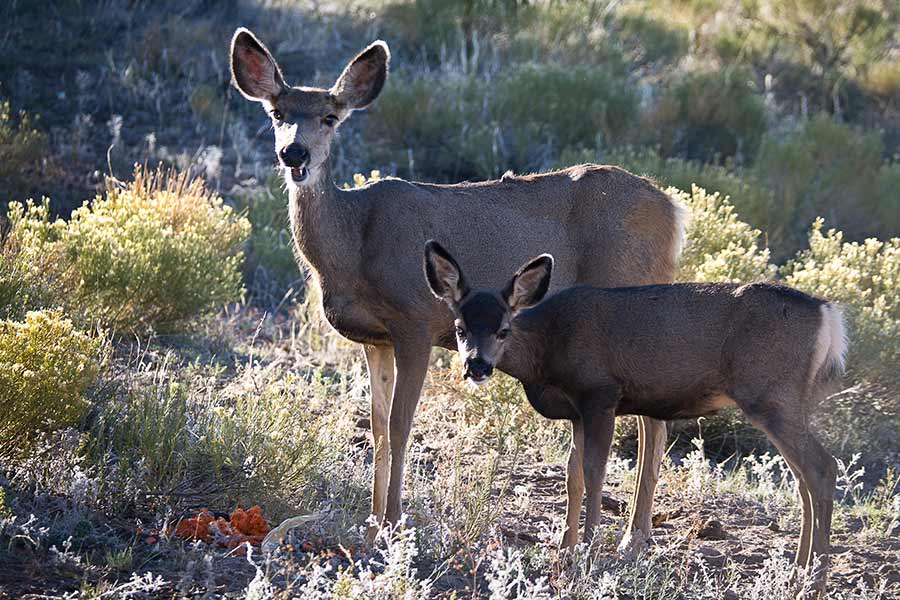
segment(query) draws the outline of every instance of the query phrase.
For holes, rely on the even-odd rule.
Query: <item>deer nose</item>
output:
[[[483,380],[487,378],[492,374],[493,366],[481,358],[474,358],[467,361],[464,377],[477,381]]]
[[[292,143],[280,149],[279,156],[283,164],[287,167],[295,168],[305,166],[309,159],[309,151],[303,146],[296,143]]]

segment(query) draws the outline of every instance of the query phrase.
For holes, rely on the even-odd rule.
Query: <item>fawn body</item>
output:
[[[553,261],[547,254],[525,265],[502,291],[473,290],[451,254],[432,241],[426,246],[425,273],[434,294],[449,304],[456,319],[458,345],[469,379],[485,380],[495,366],[521,381],[532,406],[545,417],[573,421],[573,442],[567,486],[569,497],[566,535],[571,543],[577,534],[582,494],[586,484],[585,538],[598,524],[602,486],[616,415],[634,414],[662,420],[703,416],[729,405],[737,405],[772,441],[795,474],[802,503],[803,522],[796,561],[806,567],[817,557],[827,560],[836,469],[834,460],[810,431],[809,414],[842,372],[846,347],[843,319],[839,307],[777,283],[690,283],[611,289],[582,286],[566,289],[540,302],[548,290]],[[538,392],[548,384],[565,392],[549,399]],[[824,587],[824,564],[816,580]]]
[[[289,212],[294,245],[299,260],[307,264],[321,291],[324,315],[341,335],[364,345],[371,386],[371,426],[375,445],[372,514],[395,522],[400,516],[405,452],[432,345],[454,348],[453,321],[448,311],[433,299],[419,273],[422,243],[438,235],[473,265],[472,280],[489,283],[538,250],[550,249],[565,261],[557,280],[560,285],[587,283],[611,286],[672,281],[683,234],[682,209],[649,182],[618,168],[585,165],[542,175],[504,176],[501,180],[453,185],[433,185],[388,178],[351,191],[335,187],[330,174],[330,146],[337,127],[355,110],[364,108],[376,98],[386,81],[389,56],[386,44],[377,41],[352,59],[331,89],[287,86],[273,56],[249,31],[239,28],[231,43],[231,64],[234,83],[246,98],[260,102],[272,119],[275,135],[275,150],[289,190]],[[665,424],[644,418],[640,424],[642,454],[627,542],[649,536],[652,497],[665,438]],[[559,392],[549,386],[544,392],[549,397]]]

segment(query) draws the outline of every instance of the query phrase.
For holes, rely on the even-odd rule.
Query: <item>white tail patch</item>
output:
[[[675,234],[670,251],[671,265],[678,265],[680,256],[686,240],[686,230],[690,222],[691,215],[686,206],[674,200],[674,197],[671,203],[674,210],[674,214]]]
[[[811,384],[821,372],[826,376],[842,374],[845,368],[845,361],[848,343],[843,312],[839,306],[831,303],[827,303],[820,306],[821,318],[815,348],[812,359],[809,378]]]

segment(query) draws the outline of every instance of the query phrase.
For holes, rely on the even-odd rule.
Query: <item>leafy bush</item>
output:
[[[9,101],[1,101],[0,106],[0,199],[17,199],[28,193],[33,191],[34,177],[39,168],[46,147],[46,137],[33,127],[33,120],[24,112],[19,113],[17,122],[12,118]]]
[[[469,178],[483,178],[493,176],[503,165],[497,146],[490,143],[494,136],[489,116],[482,113],[487,101],[487,90],[483,82],[476,77],[453,71],[438,73],[429,72],[412,74],[398,69],[390,73],[395,84],[386,87],[372,108],[364,135],[368,144],[378,148],[378,155],[386,157],[388,162],[397,165],[399,173],[407,177],[451,181]]]
[[[763,100],[756,87],[752,73],[745,69],[735,68],[721,71],[701,71],[678,76],[674,84],[662,95],[655,108],[647,117],[646,127],[652,132],[650,138],[658,142],[666,154],[708,161],[729,157],[754,157],[762,133],[765,129],[765,114]]]
[[[638,101],[636,91],[625,78],[610,70],[595,66],[589,67],[557,66],[558,65],[527,65],[511,73],[498,84],[492,102],[493,117],[502,124],[507,137],[513,139],[513,147],[522,147],[537,140],[550,139],[557,148],[585,146],[594,144],[598,136],[604,139],[619,140],[635,120]]]
[[[237,298],[241,289],[240,267],[243,257],[241,245],[249,233],[249,223],[204,187],[203,181],[176,172],[150,171],[138,168],[132,182],[125,186],[109,181],[104,195],[74,211],[69,221],[50,221],[46,207],[13,205],[11,212],[16,238],[21,240],[19,260],[32,260],[35,268],[54,273],[67,282],[64,296],[56,300],[89,319],[95,319],[114,328],[167,328],[197,313]]]
[[[26,451],[39,433],[74,425],[80,421],[87,406],[84,393],[93,383],[99,371],[101,340],[76,329],[72,322],[57,310],[29,311],[22,322],[8,320],[0,321],[0,447],[0,455],[9,456]]]
[[[809,236],[809,247],[781,269],[787,283],[814,294],[839,302],[845,306],[850,322],[849,367],[858,375],[895,386],[900,385],[900,371],[896,368],[900,361],[900,238],[883,241],[871,238],[862,243],[844,241],[843,233],[832,229],[823,234],[824,221],[820,218],[815,221]]]
[[[785,138],[767,136],[762,143],[754,170],[757,178],[773,190],[775,198],[768,221],[770,228],[767,232],[774,238],[785,239],[792,248],[802,248],[807,226],[817,217],[824,215],[851,239],[861,239],[867,235],[890,236],[900,230],[900,197],[896,187],[900,181],[900,164],[882,162],[883,143],[879,133],[860,133],[826,115],[819,115]]]
[[[689,32],[686,28],[644,12],[636,12],[625,10],[618,14],[617,23],[620,34],[626,46],[630,49],[633,60],[639,64],[660,62],[677,63],[687,52],[689,48]]]
[[[391,74],[395,84],[386,88],[372,110],[372,116],[364,134],[378,150],[378,157],[387,155],[404,176],[450,181],[496,177],[509,169],[523,173],[544,168],[561,149],[593,145],[598,138],[617,139],[625,135],[636,119],[637,96],[627,80],[615,70],[598,67],[571,67],[552,64],[520,66],[495,77],[487,85],[482,77],[451,69],[414,73],[396,71]]]
[[[10,204],[7,216],[8,230],[0,242],[0,319],[21,319],[27,310],[55,304],[60,296],[61,285],[60,278],[64,274],[55,272],[54,265],[60,265],[63,257],[49,240],[53,228],[58,226],[49,220],[49,202],[45,199],[39,206],[29,200],[25,205],[15,202]]]
[[[674,199],[687,207],[690,214],[686,243],[682,253],[679,277],[681,281],[724,281],[745,282],[774,277],[776,268],[769,264],[769,250],[758,246],[761,232],[740,220],[728,198],[716,193],[710,194],[700,187],[693,186],[690,194],[672,187],[666,190]]]

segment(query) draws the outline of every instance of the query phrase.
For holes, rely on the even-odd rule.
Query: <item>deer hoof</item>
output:
[[[636,529],[626,532],[618,547],[618,551],[622,558],[630,561],[636,559],[639,554],[646,549],[648,545],[649,537],[641,531]]]

